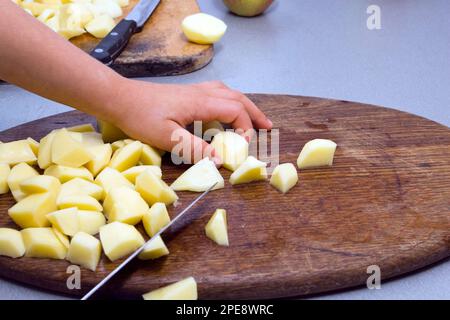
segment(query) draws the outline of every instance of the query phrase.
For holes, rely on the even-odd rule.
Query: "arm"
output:
[[[224,123],[231,123],[233,127],[245,130],[252,128],[252,123],[259,127],[270,129],[272,124],[259,109],[244,95],[230,89],[220,82],[209,82],[192,85],[164,85],[126,79],[94,59],[55,33],[39,21],[31,16],[9,0],[0,0],[0,78],[44,97],[70,106],[116,125],[132,137],[168,151],[176,144],[171,138],[171,134],[175,130],[183,128],[195,120],[209,121],[218,120]],[[183,129],[183,136],[193,141],[192,152],[197,148],[205,149],[209,146],[205,141],[193,136]],[[189,158],[192,154],[182,156]]]

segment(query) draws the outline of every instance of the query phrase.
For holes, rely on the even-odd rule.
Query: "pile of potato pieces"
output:
[[[116,25],[114,19],[123,15],[122,7],[129,5],[129,0],[11,0],[40,21],[65,38],[68,39],[81,35],[87,32],[97,38],[104,38]]]

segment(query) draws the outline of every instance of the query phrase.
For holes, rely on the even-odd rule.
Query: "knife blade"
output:
[[[129,42],[129,40],[134,33],[140,32],[145,23],[155,10],[159,4],[161,0],[140,0],[125,18],[121,20],[101,42],[91,51],[90,55],[101,62],[106,65],[111,65],[120,54]]]
[[[216,182],[212,185],[192,202],[168,224],[162,228],[151,238],[143,245],[133,253],[125,260],[111,272],[101,281],[85,295],[80,300],[85,300],[89,299],[92,295],[104,285],[131,261],[145,249],[148,245],[169,228],[175,223],[187,212],[200,200],[213,189],[218,182]]]

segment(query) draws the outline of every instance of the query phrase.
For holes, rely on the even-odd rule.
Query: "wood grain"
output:
[[[213,56],[213,45],[200,45],[188,42],[181,30],[181,21],[188,15],[199,12],[199,8],[196,0],[161,0],[159,5],[140,33],[134,34],[128,45],[112,66],[112,68],[127,77],[163,76],[168,75],[175,75],[187,73],[200,69],[210,62]],[[71,40],[74,44],[88,53],[101,41],[88,34],[84,34]],[[130,5],[124,8],[124,16],[131,10],[138,0],[130,0]]]
[[[143,293],[191,275],[197,279],[200,299],[261,298],[288,297],[316,293],[364,284],[368,276],[367,267],[374,264],[380,266],[383,280],[426,266],[450,255],[450,132],[449,128],[423,118],[390,109],[350,102],[294,96],[250,95],[252,99],[268,114],[280,132],[280,162],[294,162],[303,144],[312,138],[327,138],[336,141],[338,146],[333,167],[299,171],[299,183],[287,195],[282,195],[264,181],[231,187],[228,182],[229,171],[220,170],[226,181],[225,189],[214,191],[190,212],[185,221],[164,237],[171,254],[156,261],[135,261],[101,292],[103,297],[138,298]],[[68,262],[25,258],[15,260],[0,256],[0,275],[44,288],[79,296],[99,281],[119,263],[111,263],[104,256],[96,273],[82,269],[82,289],[73,291],[66,288]],[[37,139],[52,129],[94,120],[88,116],[77,112],[70,112],[29,123],[0,133],[0,140],[7,141],[31,136]],[[230,248],[218,246],[204,236],[204,226],[213,212],[218,206],[228,210]],[[15,227],[5,212],[14,202],[9,194],[0,197],[0,225]],[[186,168],[171,165],[167,158],[163,165],[164,179],[170,183]],[[198,195],[187,192],[179,192],[181,206],[169,209],[172,217]]]

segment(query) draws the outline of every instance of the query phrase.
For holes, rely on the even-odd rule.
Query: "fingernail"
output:
[[[271,129],[273,126],[273,124],[271,120],[269,119],[267,119],[267,121]]]

